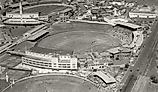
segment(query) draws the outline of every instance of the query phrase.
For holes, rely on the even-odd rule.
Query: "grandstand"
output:
[[[38,26],[30,30],[23,34],[24,37],[26,37],[30,36],[38,31],[43,28],[44,28],[48,27],[45,25],[42,25]]]
[[[132,34],[131,30],[124,28],[119,27],[115,27],[112,29],[108,30],[108,31],[112,36],[121,40],[122,44],[122,45],[129,44],[131,43],[132,39]]]
[[[104,82],[107,83],[115,83],[116,81],[112,76],[107,73],[106,74],[100,71],[96,71],[98,72],[94,72],[93,75],[95,75],[101,78],[101,80],[102,78]]]

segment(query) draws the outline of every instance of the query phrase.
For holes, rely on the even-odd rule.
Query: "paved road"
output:
[[[157,44],[158,38],[157,39],[158,35],[158,30],[157,32],[158,26],[158,22],[155,26],[154,28],[153,26],[152,32],[149,39],[148,38],[145,44],[145,47],[140,54],[140,56],[138,58],[134,67],[131,67],[131,71],[132,70],[130,75],[132,75],[128,77],[130,77],[129,83],[128,81],[126,87],[124,90],[121,91],[124,92],[130,92],[130,91],[132,88],[136,80],[139,75],[145,75],[146,73],[146,69],[149,65],[150,61],[152,61],[153,55],[155,54],[153,54]]]

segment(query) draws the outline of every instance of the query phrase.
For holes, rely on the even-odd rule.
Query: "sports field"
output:
[[[44,6],[39,6],[35,7],[37,6],[30,7],[25,9],[24,7],[24,11],[23,9],[24,13],[34,13],[41,12],[40,16],[41,14],[41,16],[50,14],[52,12],[58,12],[63,10],[69,7],[55,5],[46,5],[48,6],[42,5]]]
[[[17,83],[12,86],[13,87],[3,92],[98,92],[98,88],[95,86],[90,82],[86,80],[76,77],[64,75],[48,75],[44,76],[41,76],[28,79]]]
[[[108,34],[106,33],[94,31],[85,31],[81,30],[83,31],[75,31],[60,33],[55,35],[49,36],[39,42],[38,45],[39,47],[52,49],[67,50],[72,50],[77,53],[85,52],[86,50],[88,51],[92,49],[94,50],[92,51],[102,51],[114,46],[118,46],[121,43],[119,39],[114,38]]]

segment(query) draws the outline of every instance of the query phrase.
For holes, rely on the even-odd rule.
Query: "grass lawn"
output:
[[[118,39],[114,38],[109,35],[105,33],[101,33],[96,31],[94,32],[88,31],[90,32],[82,30],[81,31],[77,31],[67,32],[62,33],[50,36],[40,41],[38,44],[39,47],[47,48],[52,49],[70,50],[74,50],[76,52],[85,52],[86,50],[90,50],[92,48],[93,50],[102,51],[107,49],[113,46],[115,46],[119,45],[120,41]]]
[[[0,80],[0,92],[3,92],[1,91],[9,85],[9,83],[4,80]]]
[[[11,88],[4,92],[98,92],[98,90],[94,85],[87,81],[84,81],[83,79],[67,76],[49,75],[48,76],[44,76],[32,78],[25,80],[15,84],[14,86],[13,84],[13,88]]]
[[[27,27],[18,27],[14,26],[10,26],[7,28],[2,29],[9,34],[10,34],[14,37],[19,36],[21,36],[26,32],[31,29],[33,28]]]

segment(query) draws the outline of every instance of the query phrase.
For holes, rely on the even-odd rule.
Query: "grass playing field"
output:
[[[47,76],[42,76],[28,79],[15,84],[14,86],[13,84],[13,87],[3,92],[98,92],[97,86],[96,88],[92,83],[91,83],[88,81],[84,80],[80,78],[70,76],[62,75],[45,75]]]
[[[74,31],[70,32],[67,32],[61,33],[54,35],[48,37],[40,41],[38,44],[39,47],[47,48],[52,49],[69,50],[73,50],[77,53],[78,52],[85,52],[87,50],[94,49],[92,50],[102,51],[107,49],[113,46],[118,46],[120,43],[121,42],[117,39],[112,37],[106,33],[94,31]]]

